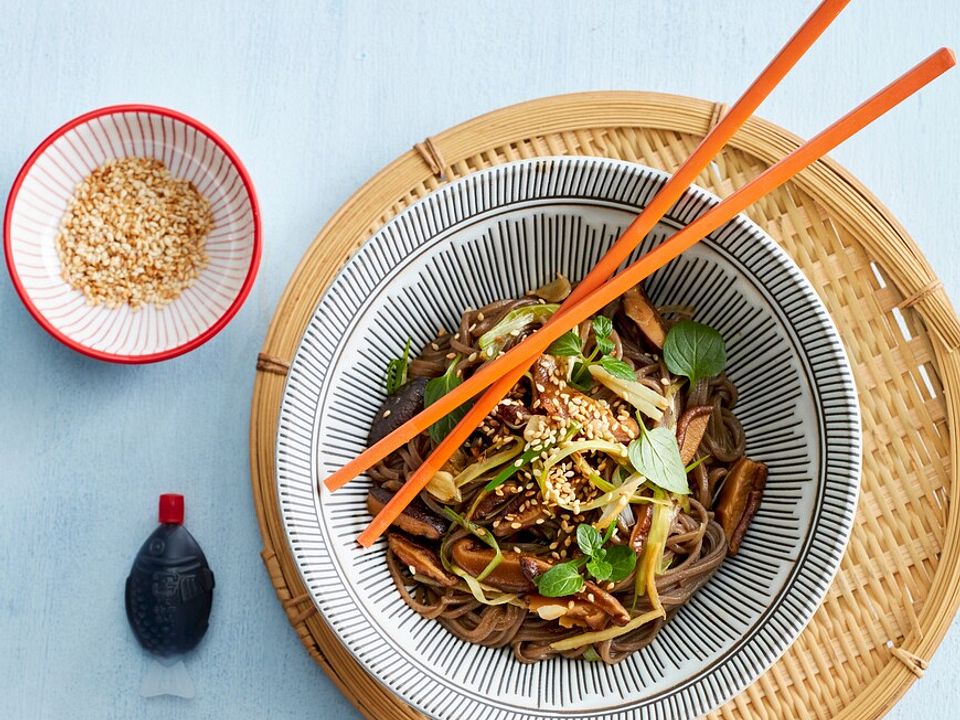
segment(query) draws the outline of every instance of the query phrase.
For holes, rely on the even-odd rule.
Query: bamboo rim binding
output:
[[[829,159],[818,164],[747,214],[780,242],[816,285],[845,338],[862,395],[865,469],[859,521],[839,575],[824,604],[800,639],[764,677],[710,718],[792,717],[873,718],[882,715],[923,671],[960,603],[952,578],[960,568],[956,426],[960,364],[951,349],[960,345],[960,325],[935,275],[906,232],[860,183]],[[526,157],[568,154],[603,155],[672,170],[720,112],[716,103],[647,93],[590,93],[547,98],[500,110],[434,136],[431,144],[443,150],[443,165],[450,181],[479,168]],[[418,151],[410,151],[381,172],[346,203],[315,240],[292,278],[268,332],[262,351],[273,359],[291,358],[324,286],[357,243],[402,208],[439,186],[434,170]],[[251,426],[251,457],[256,506],[274,585],[294,613],[308,605],[291,600],[305,593],[280,523],[273,474],[275,429],[284,376],[268,370],[262,358],[256,375]],[[420,716],[388,694],[361,669],[314,612],[295,624],[299,637],[328,674],[367,717],[412,719]],[[723,195],[799,144],[794,136],[760,119],[752,119],[734,139],[731,146],[697,182]],[[906,513],[884,514],[882,502],[892,498]],[[892,309],[900,311],[912,338],[901,336]],[[922,373],[927,376],[932,390],[923,390]]]

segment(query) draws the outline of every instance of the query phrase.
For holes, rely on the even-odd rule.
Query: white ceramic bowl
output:
[[[411,334],[416,348],[431,340],[438,327],[454,328],[463,308],[521,294],[562,272],[579,280],[662,184],[663,174],[642,166],[599,159],[559,158],[520,162],[477,173],[440,190],[399,215],[354,254],[325,293],[305,333],[288,374],[279,422],[277,452],[279,503],[294,558],[320,612],[359,661],[386,686],[427,715],[443,719],[690,718],[704,714],[740,692],[778,658],[813,616],[838,567],[852,526],[859,488],[860,428],[855,388],[842,346],[828,314],[806,279],[776,243],[745,217],[735,219],[652,277],[646,285],[655,302],[694,305],[696,318],[721,330],[728,349],[727,371],[740,390],[736,412],[746,431],[748,454],[767,463],[770,473],[762,504],[741,547],[647,647],[615,666],[556,658],[533,665],[518,664],[508,649],[481,648],[453,637],[436,622],[419,617],[402,602],[385,567],[385,542],[361,550],[354,538],[370,520],[364,505],[368,481],[362,477],[332,495],[317,483],[364,448],[370,422],[383,399],[383,367]],[[697,216],[717,198],[692,187],[633,257]]]
[[[77,351],[98,359],[124,363],[145,363],[169,359],[198,347],[219,332],[239,309],[251,289],[260,260],[261,240],[259,208],[251,179],[234,151],[214,132],[190,117],[169,109],[142,105],[124,105],[102,108],[78,117],[52,133],[31,155],[16,178],[8,199],[4,225],[4,246],[8,268],[16,290],[33,317],[57,339]],[[148,304],[136,312],[127,307],[88,306],[81,292],[70,287],[62,278],[54,239],[75,187],[89,173],[109,160],[132,156],[161,159],[174,177],[191,180],[212,205],[214,224],[205,246],[210,262],[194,283],[173,302],[161,308]]]

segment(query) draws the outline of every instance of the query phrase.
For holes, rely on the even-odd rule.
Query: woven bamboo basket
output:
[[[836,579],[813,620],[787,653],[748,689],[709,717],[714,718],[874,718],[882,716],[923,672],[958,608],[958,486],[956,481],[960,324],[938,279],[906,231],[866,188],[836,163],[825,159],[752,207],[747,214],[781,244],[810,279],[835,320],[849,353],[860,395],[864,438],[862,491],[853,535]],[[251,471],[265,566],[291,623],[310,654],[364,716],[378,720],[423,718],[388,691],[362,669],[320,617],[301,581],[282,529],[275,482],[275,435],[286,370],[323,290],[350,253],[397,212],[445,183],[498,163],[539,156],[580,155],[612,157],[673,171],[724,112],[724,106],[697,99],[648,93],[600,92],[545,98],[490,113],[429,138],[390,164],[354,194],[319,233],[293,275],[275,313],[258,360],[251,415]],[[756,117],[748,122],[697,182],[718,195],[728,195],[799,144],[798,137]]]

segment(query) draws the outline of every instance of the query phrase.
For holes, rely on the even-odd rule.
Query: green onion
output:
[[[499,545],[491,532],[485,528],[481,527],[473,522],[464,518],[448,507],[444,507],[443,512],[446,517],[472,534],[485,544],[495,551],[495,556],[479,575],[475,577],[477,581],[482,581],[499,565],[503,557]]]

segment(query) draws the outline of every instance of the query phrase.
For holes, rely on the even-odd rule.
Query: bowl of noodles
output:
[[[855,388],[842,344],[818,296],[788,256],[757,226],[740,216],[551,345],[371,549],[360,548],[355,538],[448,433],[464,409],[451,413],[344,488],[331,494],[319,481],[548,321],[576,285],[661,186],[664,174],[639,165],[594,158],[547,158],[498,166],[452,183],[402,212],[357,251],[326,290],[306,330],[287,377],[278,429],[277,470],[281,516],[303,579],[324,619],[370,673],[412,706],[436,718],[697,717],[742,691],[781,655],[813,616],[839,565],[853,521],[859,488],[860,430]],[[718,201],[693,186],[633,253],[634,260]]]

